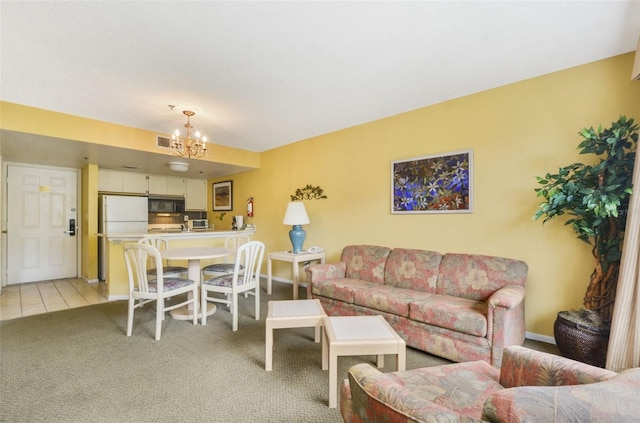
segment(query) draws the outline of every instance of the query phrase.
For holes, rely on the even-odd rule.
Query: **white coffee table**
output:
[[[337,356],[372,355],[377,355],[377,367],[384,367],[384,354],[396,354],[396,369],[403,372],[406,367],[406,343],[391,327],[382,316],[331,316],[324,318],[324,341],[322,347],[323,370],[329,370],[329,407],[334,409],[337,405]]]
[[[268,312],[266,320],[265,339],[265,371],[272,371],[273,329],[289,328],[315,327],[315,342],[321,342],[321,330],[323,323],[323,319],[326,315],[318,299],[313,299],[309,300],[294,300],[272,301],[268,301]]]

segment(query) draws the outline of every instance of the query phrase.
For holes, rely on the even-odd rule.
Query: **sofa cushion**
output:
[[[390,286],[424,292],[436,293],[438,270],[442,257],[441,253],[433,251],[412,249],[396,248],[391,251],[386,261],[384,280],[384,284]]]
[[[476,361],[440,366],[423,368],[400,372],[386,373],[379,373],[368,364],[360,364],[352,367],[349,371],[349,378],[360,388],[384,404],[410,416],[419,421],[458,421],[463,416],[480,420],[483,405],[488,397],[502,389],[498,382],[498,370],[484,361]],[[438,420],[433,418],[434,405],[442,407],[442,410],[460,414],[456,420]],[[357,412],[367,412],[357,407]]]
[[[312,288],[312,294],[315,295],[330,298],[348,303],[354,303],[354,289],[373,288],[381,285],[356,279],[347,279],[325,280],[314,282]]]
[[[625,370],[607,381],[581,385],[555,386],[519,387],[506,389],[494,394],[488,398],[484,406],[483,417],[489,421],[502,422],[552,421],[557,422],[638,422],[640,414],[640,368]]]
[[[479,337],[485,337],[487,333],[487,303],[482,301],[477,301],[445,295],[438,295],[436,294],[411,303],[409,311],[409,318],[416,321],[428,323],[432,325]]]
[[[354,245],[343,248],[341,259],[346,265],[346,270],[345,277],[379,284],[383,284],[385,263],[391,249],[386,247],[366,245]]]
[[[525,286],[528,269],[527,264],[519,260],[497,257],[478,255],[448,253],[443,256],[439,269],[437,293],[476,300],[486,301],[495,291],[507,285],[514,285]]]
[[[415,301],[419,301],[433,294],[422,292],[418,292],[410,290],[385,286],[358,286],[352,285],[354,303],[366,307],[379,311],[385,312],[399,316],[409,317],[409,304]]]

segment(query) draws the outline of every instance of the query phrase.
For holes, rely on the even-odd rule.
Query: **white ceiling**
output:
[[[92,1],[0,2],[1,45],[0,96],[2,100],[168,134],[184,124],[183,108],[197,112],[191,123],[216,143],[257,152],[536,76],[634,51],[640,34],[640,1],[357,1],[211,2]],[[24,143],[38,140],[2,131],[2,156],[9,161],[25,150]],[[113,168],[123,155],[105,151],[102,165]]]

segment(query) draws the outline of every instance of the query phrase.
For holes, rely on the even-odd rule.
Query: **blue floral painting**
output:
[[[392,162],[392,213],[468,213],[472,211],[472,150],[467,150],[437,155],[427,156],[406,160]]]

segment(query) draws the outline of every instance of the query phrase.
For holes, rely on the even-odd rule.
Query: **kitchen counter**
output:
[[[254,228],[245,230],[202,230],[178,232],[161,232],[155,231],[144,233],[117,233],[107,234],[97,233],[98,237],[107,237],[106,272],[107,296],[109,300],[128,299],[128,278],[124,256],[123,246],[128,243],[135,242],[147,235],[158,235],[169,240],[171,247],[224,246],[224,240],[230,236],[253,236],[255,232]],[[203,266],[209,264],[203,260]],[[179,264],[179,261],[171,261]],[[187,266],[186,261],[182,265]]]
[[[108,240],[129,240],[127,241],[137,240],[145,236],[151,235],[160,236],[170,239],[195,239],[204,238],[227,237],[237,235],[246,235],[251,236],[255,233],[255,229],[235,230],[218,230],[212,229],[210,230],[195,230],[178,232],[166,231],[151,231],[144,233],[114,233],[108,234],[98,233],[97,237],[107,237]]]

